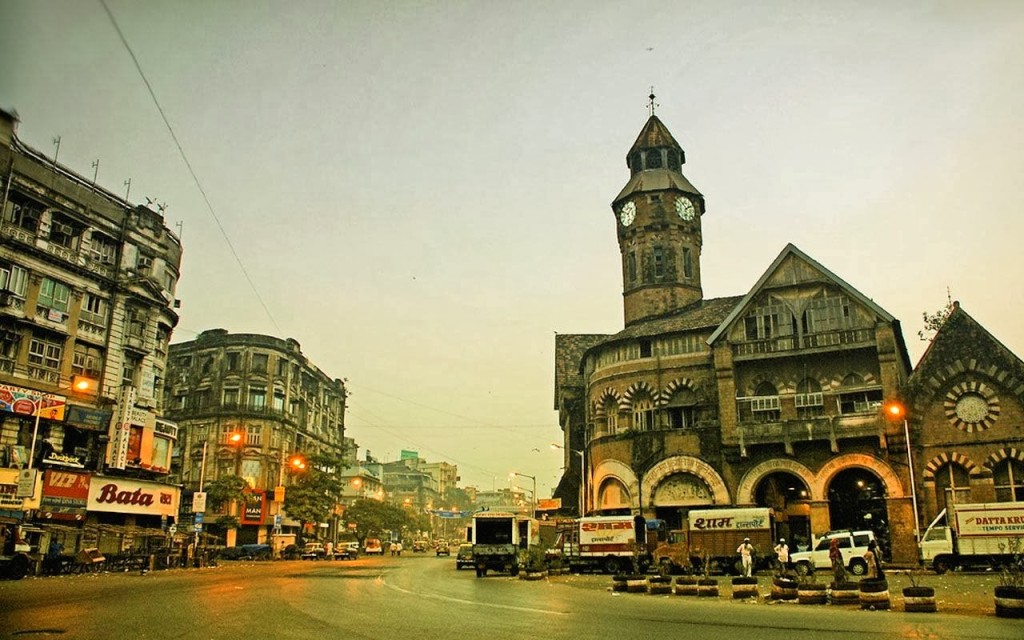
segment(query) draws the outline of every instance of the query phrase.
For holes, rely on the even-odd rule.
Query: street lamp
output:
[[[531,479],[533,484],[532,503],[531,513],[530,516],[531,518],[536,516],[536,478],[537,477],[513,471],[510,474],[510,478],[518,476]]]
[[[580,517],[585,516],[585,511],[587,487],[587,480],[585,468],[585,454],[582,450],[569,449],[570,452],[580,457],[580,481],[581,483],[579,499],[579,513]],[[563,446],[556,443],[551,443],[551,449],[566,449]]]
[[[888,417],[894,420],[898,420],[902,419],[906,443],[908,463],[914,519],[914,527],[915,541],[920,542],[919,535],[919,522],[918,507],[916,493],[916,483],[912,457],[911,444],[906,410],[904,406],[898,402],[892,401],[885,406],[885,411]]]

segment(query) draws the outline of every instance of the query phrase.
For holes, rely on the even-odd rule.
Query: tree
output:
[[[243,499],[243,491],[247,486],[246,482],[240,477],[233,475],[227,475],[219,478],[206,484],[204,488],[207,495],[207,500],[209,509],[215,511],[219,510],[224,504],[233,501],[237,501]]]
[[[288,514],[301,522],[303,530],[306,524],[324,522],[333,512],[342,488],[342,483],[335,474],[340,467],[339,461],[332,456],[317,454],[308,460],[305,470],[296,475],[296,482],[286,490],[284,508]]]
[[[947,305],[933,313],[924,312],[922,313],[924,324],[924,328],[918,332],[919,338],[923,341],[929,341],[933,336],[942,326],[952,311],[954,306],[949,292],[947,289]]]
[[[345,510],[345,517],[350,527],[355,523],[355,534],[361,546],[367,537],[380,536],[388,531],[399,530],[407,524],[407,517],[403,510],[399,507],[373,499],[363,498],[355,502]]]

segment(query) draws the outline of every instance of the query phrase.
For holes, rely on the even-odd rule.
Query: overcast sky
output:
[[[296,338],[308,358],[330,376],[348,379],[348,434],[380,459],[396,459],[403,448],[458,465],[464,484],[507,488],[511,470],[535,476],[540,497],[549,495],[561,472],[561,454],[548,446],[561,440],[553,404],[554,333],[614,333],[622,328],[621,280],[611,201],[629,178],[624,156],[647,118],[647,96],[653,84],[660,117],[686,151],[685,175],[706,196],[702,274],[705,298],[744,294],[790,241],[901,320],[914,363],[923,353],[921,312],[940,309],[950,295],[1018,356],[1024,354],[1021,241],[1024,236],[1024,4],[1015,1],[909,2],[381,2],[106,1],[212,205],[212,214],[100,0],[0,0],[0,106],[20,112],[20,140],[50,155],[60,135],[60,161],[90,178],[99,158],[98,184],[122,195],[131,177],[131,200],[165,202],[168,227],[182,226],[181,318],[174,342],[214,327]],[[218,218],[259,294],[254,293],[219,229]]]

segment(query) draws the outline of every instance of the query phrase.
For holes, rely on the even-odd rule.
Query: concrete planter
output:
[[[859,605],[859,586],[857,582],[847,581],[845,582],[832,582],[829,587],[828,594],[828,599],[831,604],[836,605]]]
[[[772,600],[784,600],[782,601],[796,600],[798,596],[797,590],[798,584],[795,580],[787,578],[777,577],[773,579],[772,585],[771,596]]]
[[[889,609],[891,605],[887,581],[883,578],[873,578],[871,579],[862,579],[859,583],[859,604],[862,609],[877,610],[885,610]]]
[[[707,578],[698,580],[697,587],[697,597],[719,597],[719,591],[718,582],[716,579]]]
[[[676,578],[674,590],[675,595],[694,596],[698,596],[698,578],[694,576],[682,576],[677,578]]]
[[[995,586],[995,612],[997,617],[1014,618],[1024,618],[1024,587],[1010,586]]]
[[[806,583],[798,586],[797,591],[797,595],[798,603],[803,605],[822,604],[827,604],[827,587],[825,584],[813,583]]]
[[[758,583],[758,579],[753,577],[738,577],[732,579],[732,599],[756,598],[759,597]]]

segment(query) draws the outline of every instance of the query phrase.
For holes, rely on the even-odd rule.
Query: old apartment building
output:
[[[177,437],[177,426],[160,418],[169,338],[178,320],[175,297],[182,251],[178,238],[167,228],[161,212],[125,200],[23,143],[17,136],[17,115],[0,110],[0,416],[0,521],[35,525],[29,530],[45,535],[59,532],[67,550],[80,545],[116,548],[132,545],[134,534],[160,526],[177,515],[178,488],[165,483]],[[138,491],[157,499],[144,508],[130,508],[103,498],[124,491]],[[18,489],[19,473],[31,479],[32,495]]]

